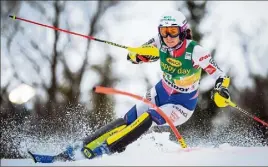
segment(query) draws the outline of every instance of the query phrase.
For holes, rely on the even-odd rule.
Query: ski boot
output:
[[[94,149],[92,151],[90,148],[86,147],[82,148],[82,150],[81,150],[85,155],[88,159],[93,159],[91,158],[99,157],[105,154],[110,155],[111,153],[110,149],[108,147],[106,142],[103,142],[103,143]]]

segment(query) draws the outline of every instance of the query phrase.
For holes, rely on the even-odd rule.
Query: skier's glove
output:
[[[212,92],[212,96],[211,97],[213,101],[214,99],[215,104],[219,107],[224,107],[228,106],[228,102],[230,99],[230,95],[228,89],[230,81],[230,78],[228,77],[219,77],[216,81],[214,88]]]
[[[157,57],[149,55],[141,55],[131,52],[129,54],[128,52],[127,59],[127,60],[133,63],[134,64],[139,64],[145,62],[153,62],[158,60],[160,58],[158,57]]]

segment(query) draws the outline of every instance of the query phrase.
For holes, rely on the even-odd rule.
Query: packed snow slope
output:
[[[205,165],[220,165],[231,166],[235,165],[246,166],[268,166],[268,147],[238,147],[229,145],[228,143],[222,144],[218,147],[210,146],[200,146],[192,148],[188,151],[181,149],[179,145],[169,140],[169,133],[152,133],[144,136],[140,139],[127,147],[126,151],[120,154],[116,154],[109,156],[103,156],[102,158],[92,159],[94,160],[81,159],[79,154],[75,154],[78,160],[73,162],[56,162],[52,164],[45,164],[35,163],[30,159],[1,159],[1,166],[56,166],[105,166],[112,165],[137,166],[141,165],[166,166],[198,165],[200,166]]]

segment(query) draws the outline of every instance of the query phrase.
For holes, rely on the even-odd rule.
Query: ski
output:
[[[31,155],[31,156],[35,163],[53,163],[55,159],[56,156],[50,155],[45,155],[35,154],[30,151],[27,152]]]
[[[28,150],[28,152],[31,156],[35,163],[52,163],[58,161],[74,161],[74,156],[73,149],[72,147],[68,147],[65,151],[59,154],[55,155],[50,155],[40,154],[32,153],[32,152]]]

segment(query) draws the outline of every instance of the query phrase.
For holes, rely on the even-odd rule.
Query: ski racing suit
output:
[[[145,62],[153,62],[159,60],[161,69],[163,73],[161,80],[152,88],[146,93],[145,98],[160,108],[173,122],[175,126],[185,123],[192,115],[196,107],[198,95],[198,90],[200,82],[201,74],[202,69],[215,79],[227,77],[225,73],[220,69],[208,51],[194,41],[186,39],[179,45],[174,48],[169,48],[159,40],[158,36],[145,43],[153,45],[159,49],[160,53],[160,58],[142,61],[138,61],[129,58],[128,60],[135,64],[139,64]],[[130,124],[135,120],[144,112],[149,112],[154,122],[158,125],[164,125],[166,122],[161,115],[144,103],[139,103],[135,105],[125,114],[124,118],[128,125]]]
[[[197,105],[198,91],[202,69],[203,69],[210,75],[216,79],[215,87],[221,87],[225,79],[229,82],[229,80],[225,73],[220,69],[211,56],[209,52],[192,40],[184,39],[183,42],[174,48],[168,48],[164,43],[160,42],[159,38],[156,37],[144,44],[149,45],[153,45],[159,49],[160,56],[156,58],[149,55],[142,56],[135,53],[129,53],[126,59],[135,64],[139,64],[143,62],[154,62],[158,60],[160,61],[160,67],[163,72],[162,78],[154,87],[147,91],[144,98],[145,98],[160,108],[173,123],[176,126],[183,124],[191,117]],[[105,154],[109,154],[115,152],[123,152],[127,145],[131,143],[137,139],[149,129],[153,124],[158,126],[167,124],[166,123],[165,119],[152,108],[142,102],[137,104],[136,104],[125,114],[124,118],[119,118],[105,126],[84,140],[84,147],[82,150],[85,156],[90,159]],[[97,147],[96,143],[103,143]],[[229,91],[226,89],[227,95]]]

